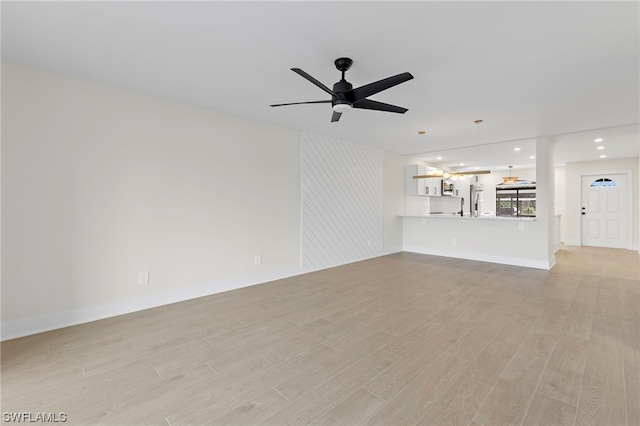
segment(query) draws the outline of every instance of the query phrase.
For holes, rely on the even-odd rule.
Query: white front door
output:
[[[582,245],[617,248],[628,248],[627,209],[627,173],[611,174],[588,175],[582,176],[582,202],[581,207]]]

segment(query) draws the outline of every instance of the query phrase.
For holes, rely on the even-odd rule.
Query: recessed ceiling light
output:
[[[460,166],[464,166],[465,163],[460,163]]]
[[[521,148],[517,147],[513,149],[515,150],[513,151],[520,151]]]
[[[600,158],[606,158],[606,155],[600,155]]]
[[[535,159],[537,157],[533,156],[528,157],[531,159]]]
[[[600,150],[604,149],[604,146],[598,146],[597,149]]]
[[[440,157],[437,157],[437,160],[442,160],[442,159],[441,155]]]
[[[602,138],[598,138],[593,141],[597,143],[604,141],[603,140]]]

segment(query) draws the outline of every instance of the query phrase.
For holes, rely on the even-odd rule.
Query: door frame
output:
[[[632,218],[633,208],[633,193],[632,189],[633,185],[632,178],[632,170],[608,170],[610,171],[580,172],[579,185],[580,196],[578,198],[579,204],[576,209],[579,223],[579,238],[580,246],[584,245],[582,239],[583,233],[583,224],[581,212],[581,207],[583,205],[583,191],[582,184],[584,176],[607,175],[616,174],[625,174],[627,178],[627,204],[626,225],[628,231],[626,237],[626,249],[631,250],[632,248],[632,241],[633,223]]]

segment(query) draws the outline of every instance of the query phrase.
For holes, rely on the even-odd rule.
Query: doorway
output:
[[[582,175],[581,188],[581,237],[582,245],[591,246],[627,249],[629,236],[628,214],[628,173],[601,173],[603,174]]]

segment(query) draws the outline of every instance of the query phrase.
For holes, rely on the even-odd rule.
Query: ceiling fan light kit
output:
[[[333,106],[332,108],[335,112],[343,114],[351,109],[351,105],[347,102],[342,103],[340,102],[336,102]]]
[[[337,122],[343,113],[353,108],[374,110],[404,114],[409,109],[368,99],[368,97],[414,78],[411,74],[407,72],[383,79],[354,89],[352,84],[345,80],[345,73],[351,66],[353,62],[350,58],[343,57],[335,60],[334,63],[336,67],[342,74],[341,80],[335,83],[331,89],[304,71],[298,68],[292,68],[291,70],[303,77],[327,93],[331,95],[331,100],[312,101],[269,105],[275,107],[291,105],[323,103],[331,103],[333,111],[331,122]]]

